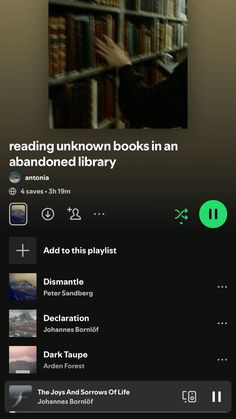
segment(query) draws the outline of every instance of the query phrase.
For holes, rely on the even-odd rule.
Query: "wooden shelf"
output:
[[[161,19],[166,20],[177,22],[184,23],[188,23],[188,20],[187,19],[172,17],[170,17],[166,16]]]
[[[49,4],[51,5],[58,6],[64,6],[88,10],[103,12],[116,13],[120,13],[120,8],[103,6],[102,5],[98,5],[91,3],[73,0],[49,0]]]
[[[132,58],[131,59],[132,64],[135,64],[143,62],[154,59],[155,58],[159,55],[155,53],[151,53],[153,54],[148,54],[148,55],[146,54],[138,56],[136,56]]]
[[[150,12],[142,11],[126,10],[123,12],[127,15],[140,17],[144,17],[153,18],[153,19],[157,18],[158,15],[154,13]]]
[[[187,19],[180,18],[167,16],[162,15],[154,13],[155,12],[148,12],[140,10],[140,11],[129,10],[125,10],[124,12],[126,16],[127,15],[140,17],[144,17],[158,19],[168,21],[174,21],[182,23],[187,23]]]
[[[85,78],[89,78],[108,71],[115,70],[115,67],[109,66],[103,66],[105,67],[91,68],[85,69],[78,72],[76,71],[72,73],[54,78],[49,78],[49,86],[54,87],[52,86],[57,86],[76,81]],[[146,55],[146,54],[134,57],[131,60],[132,64],[136,64],[139,63],[153,59],[159,55],[160,54],[153,53],[152,54]]]
[[[94,76],[113,69],[113,67],[109,66],[103,66],[105,67],[90,68],[82,70],[79,72],[76,71],[69,74],[64,75],[64,76],[53,78],[49,78],[49,86],[56,86],[71,82],[85,78],[92,77]]]

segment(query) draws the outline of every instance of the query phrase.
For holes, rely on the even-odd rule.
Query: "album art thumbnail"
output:
[[[11,410],[22,410],[28,407],[29,406],[29,402],[32,397],[32,386],[30,385],[10,385],[9,387],[8,402],[8,409]]]
[[[33,302],[37,300],[37,274],[35,273],[10,273],[9,276],[9,301],[28,302]]]
[[[9,337],[36,337],[37,335],[37,312],[34,308],[34,310],[30,309],[23,309],[18,310],[16,309],[10,309],[9,312]]]
[[[12,374],[32,374],[36,373],[37,367],[37,347],[35,346],[9,346],[9,373]]]

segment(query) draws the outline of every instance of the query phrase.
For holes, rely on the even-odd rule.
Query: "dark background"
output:
[[[41,350],[61,350],[64,344],[68,350],[76,348],[90,353],[86,370],[79,373],[68,373],[67,379],[111,379],[118,380],[203,379],[232,380],[231,326],[227,329],[216,329],[217,319],[230,319],[232,303],[233,242],[235,226],[235,57],[232,53],[235,40],[235,2],[231,0],[190,0],[189,33],[189,130],[75,131],[48,131],[47,78],[47,0],[10,0],[2,5],[0,30],[1,66],[0,124],[1,128],[1,174],[2,288],[1,299],[4,310],[2,321],[2,334],[5,344],[1,351],[2,377],[4,382],[15,377],[8,375],[8,344],[14,341],[8,339],[8,304],[7,299],[8,271],[17,271],[15,267],[8,268],[8,234],[38,236],[39,251],[37,268],[39,293],[43,276],[63,277],[77,274],[86,280],[89,289],[95,292],[94,299],[39,299],[38,318],[44,311],[82,313],[89,314],[93,324],[101,326],[100,335],[44,335],[36,339],[39,353],[37,379],[65,379],[64,372],[42,372]],[[9,194],[8,142],[29,141],[36,138],[42,141],[66,142],[66,140],[106,142],[114,139],[125,142],[136,141],[178,142],[180,149],[178,153],[117,153],[118,162],[114,170],[98,169],[20,169],[21,174],[49,174],[51,179],[48,184],[20,182],[22,186],[36,188],[49,186],[71,188],[72,196],[46,198],[17,196],[12,199]],[[44,257],[40,255],[43,245],[77,245],[102,247],[106,245],[118,248],[118,256],[100,257]],[[230,212],[227,224],[219,230],[209,230],[203,227],[198,219],[198,208],[207,199],[218,199],[224,202]],[[29,203],[29,225],[19,232],[14,227],[8,228],[8,204],[17,200]],[[190,219],[186,225],[180,226],[173,221],[174,208],[189,208]],[[80,208],[83,219],[76,227],[68,221],[67,205]],[[56,219],[50,224],[41,221],[40,212],[47,205],[56,210]],[[229,291],[220,294],[216,287],[219,281],[230,285]],[[230,359],[227,366],[220,365],[215,361],[220,353]],[[104,211],[108,215],[102,219],[90,215],[95,211]],[[32,272],[34,268],[21,266],[18,270]],[[110,158],[103,153],[95,157]],[[33,154],[21,154],[32,158]],[[19,339],[16,343],[20,345],[23,341]]]

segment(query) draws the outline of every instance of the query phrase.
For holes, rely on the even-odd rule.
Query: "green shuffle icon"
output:
[[[220,227],[226,222],[228,215],[227,209],[225,205],[221,202],[217,200],[209,200],[202,204],[199,211],[199,217],[202,224],[208,228],[218,228]]]

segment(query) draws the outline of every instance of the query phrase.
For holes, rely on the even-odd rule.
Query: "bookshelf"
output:
[[[187,42],[187,0],[48,0],[49,6],[49,114],[50,128],[94,128],[99,129],[125,127],[122,123],[118,103],[118,73],[116,69],[109,66],[96,54],[93,42],[94,35],[100,37],[103,32],[113,38],[115,42],[124,44],[131,58],[133,65],[141,67],[145,74],[151,74],[151,80],[147,79],[147,82],[153,84],[162,80],[161,67],[157,70],[157,59],[161,59],[167,52],[171,53],[182,48]],[[148,72],[144,71],[146,65]],[[156,71],[151,71],[152,66]]]

